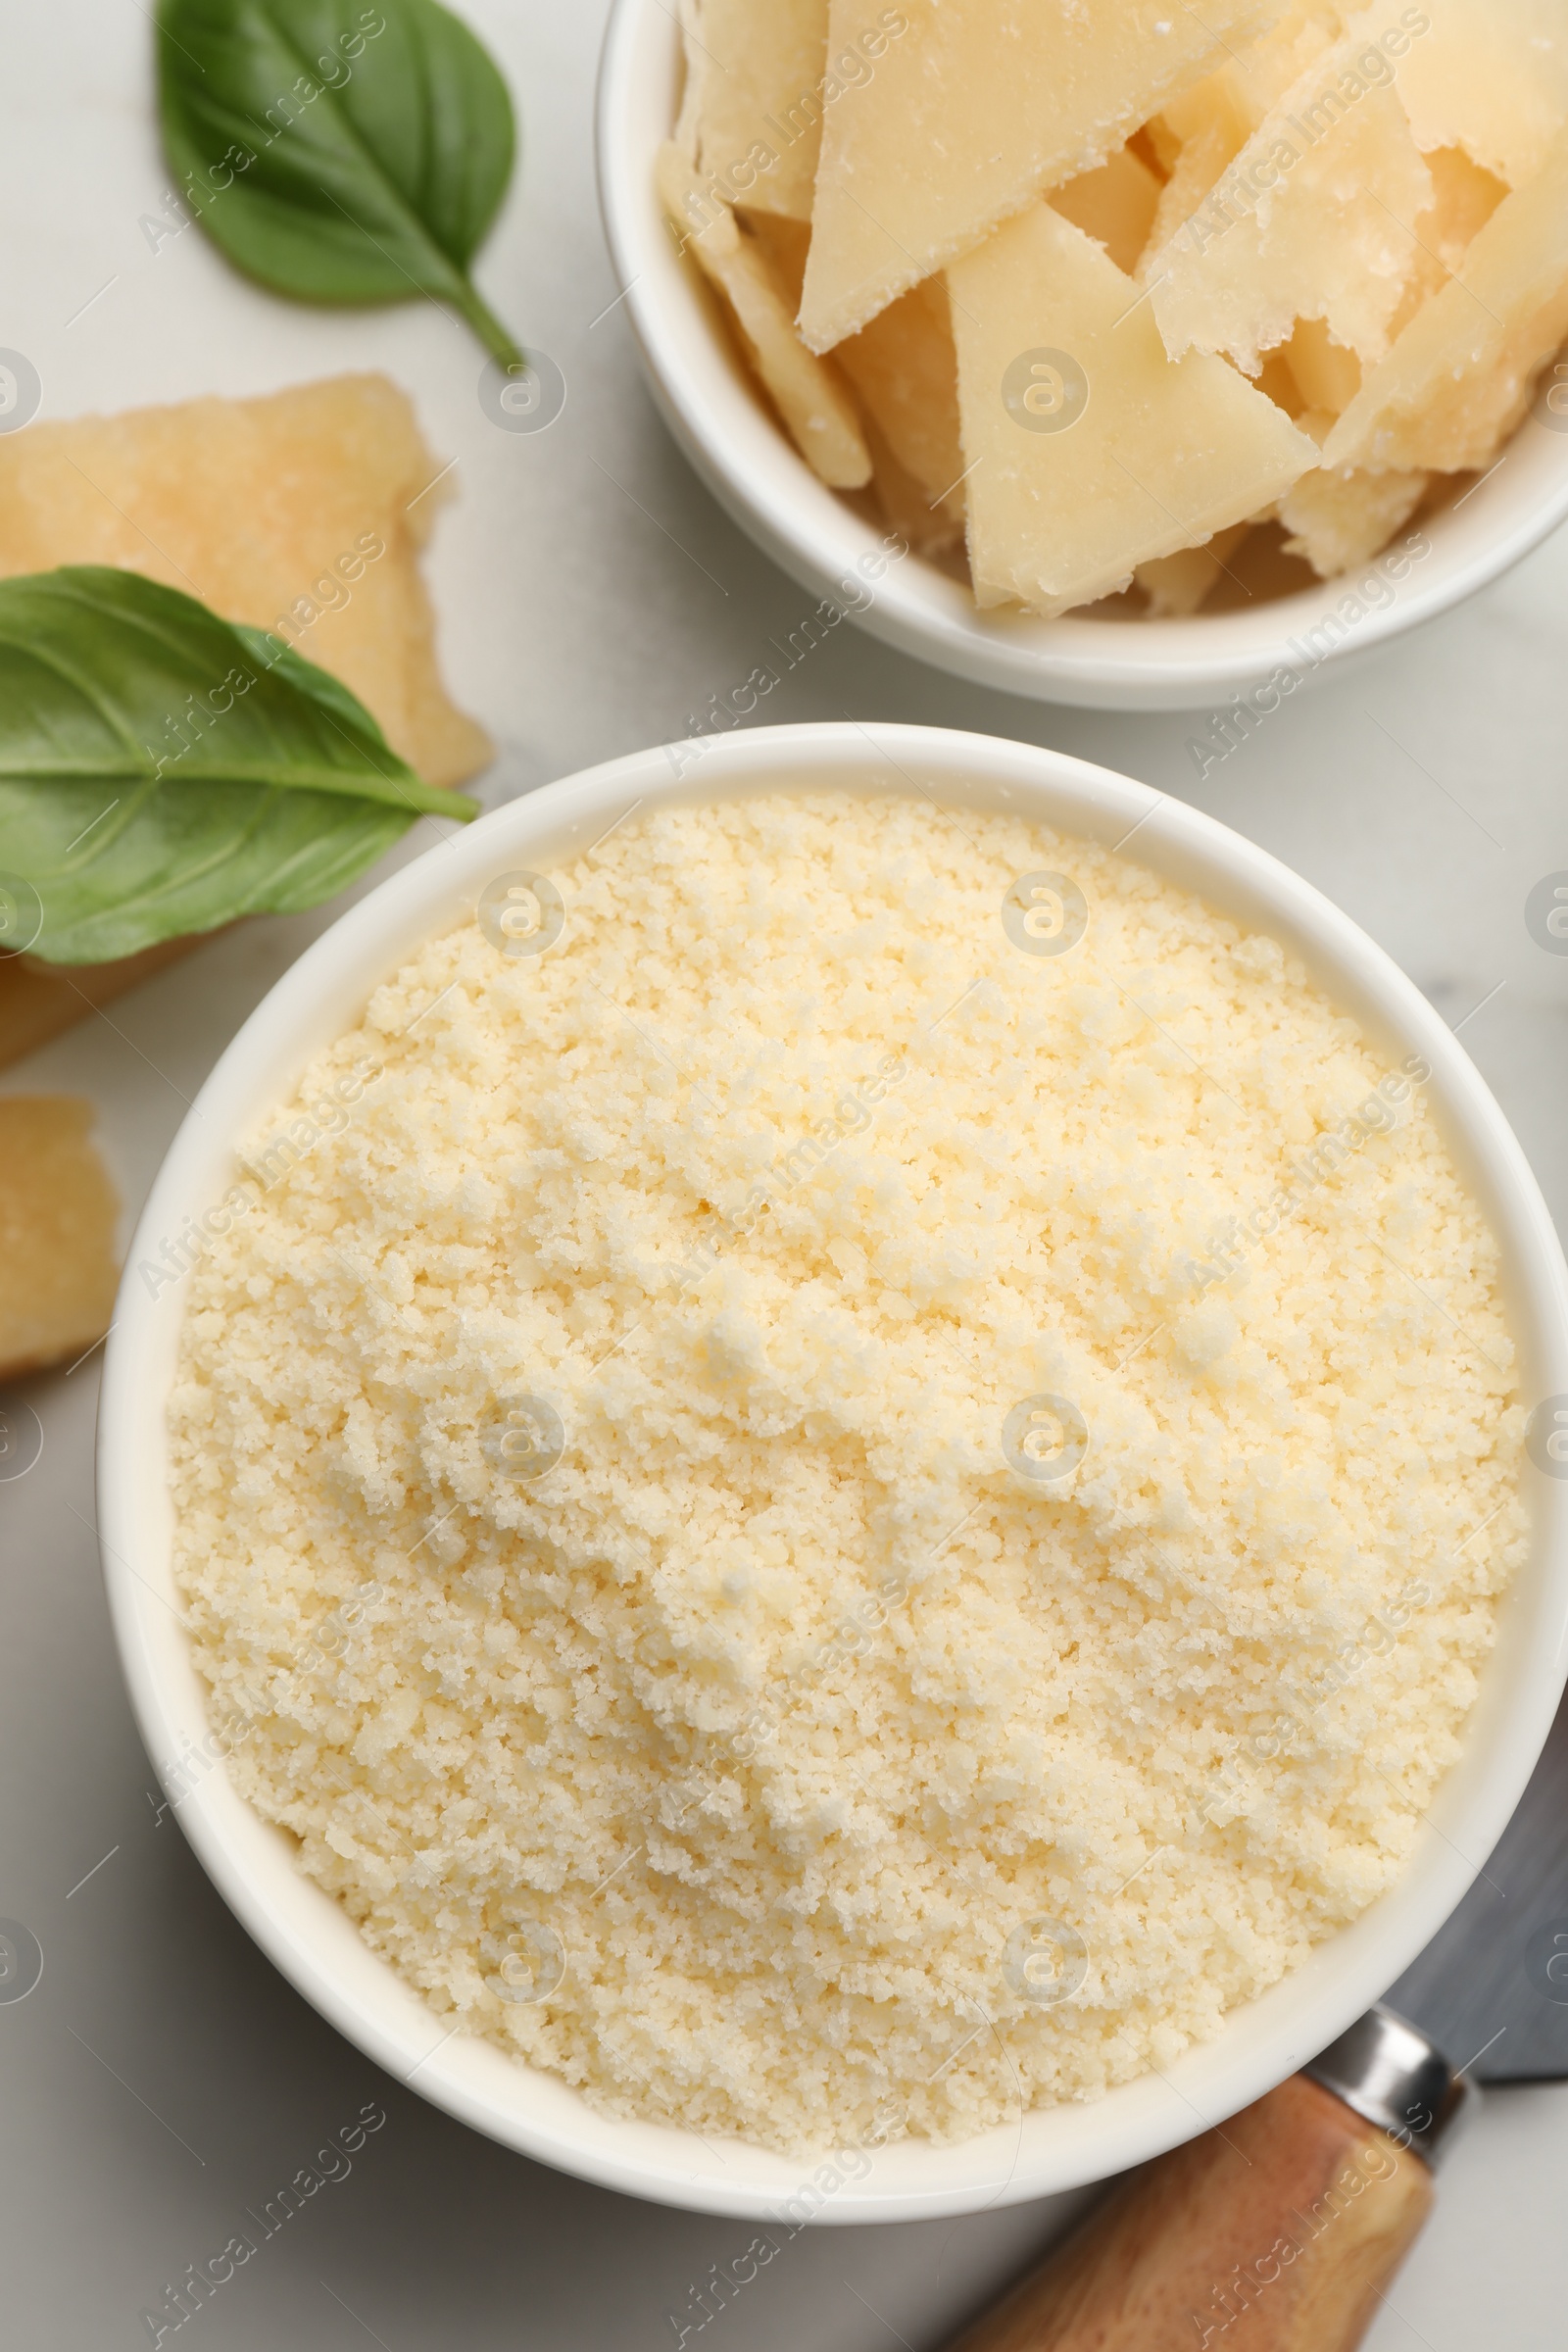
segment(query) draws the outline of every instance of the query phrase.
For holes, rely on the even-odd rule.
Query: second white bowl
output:
[[[977,682],[1037,699],[1108,709],[1172,710],[1213,705],[1258,689],[1283,669],[1302,680],[1372,650],[1476,593],[1531,551],[1568,515],[1568,415],[1554,430],[1527,416],[1495,471],[1458,503],[1413,525],[1427,551],[1401,560],[1396,547],[1359,571],[1247,610],[1179,619],[1104,619],[1083,612],[1048,621],[1019,612],[979,612],[967,587],[914,555],[885,570],[866,599],[864,564],[878,561],[882,533],[818,480],[776,423],[693,270],[677,258],[655,189],[655,155],[675,122],[683,67],[676,12],[662,0],[615,0],[605,43],[598,100],[598,167],[602,210],[614,268],[653,393],[678,443],[733,518],[816,599],[854,600],[851,618],[899,650]]]
[[[510,2146],[601,2184],[677,2206],[762,2218],[790,2203],[816,2168],[759,2148],[600,2115],[564,2082],[450,2027],[363,1939],[343,1909],[296,1869],[292,1841],[261,1819],[230,1786],[186,1640],[172,1571],[167,1402],[176,1370],[184,1285],[143,1275],[234,1183],[234,1151],[290,1093],[315,1054],[358,1020],[372,991],[430,935],[470,917],[483,887],[506,871],[559,869],[631,808],[798,789],[930,797],[949,807],[1005,810],[1109,845],[1138,827],[1130,856],[1297,952],[1393,1061],[1419,1053],[1433,1067],[1428,1096],[1499,1241],[1527,1399],[1568,1393],[1568,1274],[1540,1192],[1494,1102],[1448,1028],[1380,949],[1308,885],[1237,834],[1146,787],[1050,751],[974,734],[838,723],[741,732],[717,741],[651,750],[552,785],[505,807],[398,873],[334,924],[270,993],[221,1057],[172,1145],[133,1239],[107,1354],[100,1422],[99,1497],[104,1568],[122,1661],[144,1739],[162,1777],[183,1788],[176,1815],[215,1884],[264,1950],[316,2007],[372,2058],[450,2112]],[[822,2222],[906,2221],[1035,2198],[1100,2179],[1151,2157],[1253,2100],[1333,2039],[1406,1968],[1456,1904],[1506,1824],[1553,1721],[1568,1636],[1568,1486],[1532,1474],[1533,1551],[1505,1605],[1461,1760],[1433,1798],[1429,1826],[1397,1885],[1261,1999],[1230,2014],[1216,2039],[1092,2104],[1050,2106],[956,2146],[909,2140],[881,2148],[825,2199]]]

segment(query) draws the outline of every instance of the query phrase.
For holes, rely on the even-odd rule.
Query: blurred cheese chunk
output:
[[[1200,207],[1148,266],[1159,326],[1173,356],[1191,350],[1225,354],[1255,374],[1263,353],[1288,339],[1298,317],[1322,319],[1335,339],[1368,362],[1388,349],[1390,328],[1422,252],[1414,224],[1435,201],[1432,176],[1410,131],[1394,79],[1394,61],[1379,48],[1347,40],[1313,61],[1221,175]]]
[[[162,942],[131,956],[89,965],[59,966],[25,954],[0,957],[0,1069],[19,1059],[185,956],[199,941],[200,934]]]
[[[1217,111],[1205,121],[1198,122],[1177,147],[1172,160],[1169,176],[1161,190],[1147,245],[1151,254],[1162,253],[1186,222],[1196,214],[1225,170],[1246,143],[1249,133],[1238,131],[1227,110]]]
[[[1459,272],[1424,305],[1364,381],[1325,443],[1322,462],[1327,467],[1454,471],[1486,467],[1530,404],[1537,372],[1568,336],[1568,135],[1560,132],[1538,174],[1503,200],[1473,240]]]
[[[1158,174],[1130,147],[1123,147],[1103,165],[1062,185],[1050,198],[1054,209],[1103,245],[1113,263],[1129,275],[1135,271],[1152,228],[1163,186]]]
[[[1216,70],[1166,106],[1148,127],[1169,175],[1151,233],[1150,251],[1160,251],[1200,204],[1301,73],[1344,32],[1343,12],[1329,0],[1293,9],[1250,43],[1235,48]]]
[[[1367,563],[1416,512],[1427,492],[1431,477],[1424,471],[1392,470],[1383,472],[1320,467],[1304,474],[1279,502],[1279,519],[1287,533],[1286,552],[1303,558],[1321,577],[1330,578]],[[1333,419],[1308,416],[1301,420],[1304,429],[1330,428]]]
[[[1336,418],[1355,396],[1363,376],[1356,355],[1334,341],[1322,320],[1300,318],[1282,354],[1299,396],[1303,408]]]
[[[0,1097],[0,1382],[74,1359],[108,1331],[118,1280],[114,1245],[119,1200],[90,1138],[94,1115],[91,1103],[74,1097]]]
[[[1151,618],[1187,617],[1195,614],[1225,572],[1229,559],[1247,535],[1250,525],[1243,521],[1218,534],[1204,546],[1190,548],[1140,564],[1135,570],[1136,585],[1146,592]]]
[[[335,377],[254,399],[201,398],[175,406],[36,424],[0,440],[0,577],[74,564],[102,564],[140,572],[201,599],[225,617],[269,630],[351,688],[374,713],[391,744],[429,783],[452,786],[473,774],[490,757],[489,739],[448,699],[436,664],[433,613],[416,561],[442,504],[457,486],[424,443],[410,400],[383,375]]]
[[[1433,207],[1415,225],[1423,245],[1432,248],[1445,272],[1456,270],[1474,239],[1509,191],[1509,184],[1473,161],[1460,147],[1429,149],[1426,158],[1434,182]]]
[[[1172,362],[1135,281],[1116,269],[1097,243],[1043,203],[999,230],[982,248],[950,267],[963,453],[968,464],[968,545],[977,600],[984,607],[1015,600],[1049,615],[1118,589],[1145,563],[1204,541],[1276,500],[1318,457],[1316,445],[1223,361],[1198,355]]]
[[[905,541],[908,550],[922,556],[966,568],[962,552],[965,517],[964,494],[961,486],[945,498],[934,500],[926,488],[900,461],[872,416],[867,416],[864,428],[872,462],[872,489],[890,532]]]
[[[760,240],[742,231],[730,208],[714,198],[675,143],[665,142],[659,157],[659,185],[668,219],[725,300],[753,365],[797,447],[824,482],[836,488],[858,488],[871,479],[870,457],[850,397],[834,367],[805,348],[795,330],[790,304],[778,270]]]
[[[1269,0],[1211,0],[1199,12],[1160,0],[908,0],[878,23],[905,21],[863,81],[846,89],[825,113],[800,331],[812,350],[825,351],[865,324],[897,295],[981,241],[995,225],[1046,191],[1104,162],[1168,97],[1207,71],[1229,39],[1279,13]],[[832,58],[866,23],[865,0],[831,0],[828,52]]]
[[[688,104],[695,128],[696,159],[702,177],[726,201],[805,221],[810,217],[825,90],[829,0],[689,0],[687,15]]]
[[[881,430],[901,466],[921,486],[933,507],[945,504],[948,520],[961,523],[964,508],[959,479],[965,469],[959,433],[956,358],[946,280],[938,274],[901,296],[857,335],[837,346],[834,355]]]
[[[783,215],[737,207],[737,220],[762,247],[773,266],[792,315],[798,311],[810,236],[809,223]]]
[[[1413,38],[1398,66],[1399,92],[1420,147],[1461,147],[1473,162],[1513,187],[1541,170],[1552,141],[1568,122],[1568,10],[1561,0],[1429,0],[1428,8],[1411,12],[1392,0],[1384,0],[1354,20],[1351,30],[1372,37],[1418,15],[1428,18],[1428,28]]]

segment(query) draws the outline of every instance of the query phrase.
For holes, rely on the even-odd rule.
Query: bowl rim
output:
[[[1285,669],[1300,684],[1367,656],[1467,600],[1521,561],[1568,516],[1568,434],[1549,434],[1526,416],[1494,469],[1448,509],[1418,518],[1408,537],[1347,574],[1243,612],[1155,620],[980,612],[967,587],[912,554],[850,618],[894,649],[965,678],[1032,699],[1104,709],[1186,710],[1252,695]],[[596,106],[597,173],[601,211],[617,285],[655,402],[689,461],[736,523],[813,596],[834,598],[877,543],[877,530],[815,477],[752,389],[707,297],[672,252],[653,183],[650,107],[662,108],[667,137],[680,53],[677,17],[659,0],[613,0],[602,48]]]
[[[1390,957],[1323,895],[1265,852],[1185,803],[1052,749],[954,731],[847,721],[745,730],[642,752],[581,771],[510,803],[421,856],[342,915],[274,985],[224,1051],[182,1122],[152,1188],[128,1252],[103,1370],[97,1474],[102,1562],[117,1644],[141,1734],[203,1867],[262,1949],[332,2025],[395,2076],[501,2143],[607,2187],[692,2210],[775,2219],[811,2185],[811,2166],[728,2141],[719,2156],[692,2133],[600,2117],[564,2084],[473,2037],[441,2033],[441,2020],[368,1947],[337,1903],[296,1872],[289,1844],[233,1791],[185,1642],[171,1569],[165,1412],[180,1320],[178,1283],[149,1283],[145,1270],[233,1180],[233,1146],[293,1085],[314,1054],[355,1022],[374,987],[425,937],[471,914],[476,893],[498,873],[574,857],[631,809],[793,789],[933,795],[956,806],[1005,809],[1113,846],[1136,831],[1126,855],[1294,944],[1375,1035],[1431,1062],[1430,1095],[1503,1246],[1527,1374],[1539,1395],[1568,1393],[1568,1271],[1544,1200],[1514,1137],[1459,1042]],[[868,2172],[836,2187],[813,2219],[837,2224],[932,2218],[1076,2188],[1154,2155],[1249,2104],[1334,2038],[1403,1972],[1456,1905],[1505,1826],[1548,1733],[1568,1663],[1568,1484],[1527,1477],[1536,1523],[1531,1562],[1510,1594],[1460,1760],[1434,1796],[1428,1828],[1396,1886],[1261,1999],[1230,2012],[1216,2039],[1089,2104],[1046,2108],[952,2147],[904,2141],[862,2156]]]

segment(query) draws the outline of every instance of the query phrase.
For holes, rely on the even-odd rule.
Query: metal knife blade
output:
[[[1566,1698],[1525,1794],[1484,1871],[1440,1933],[1385,1996],[1386,2003],[1424,2032],[1455,2068],[1485,2083],[1524,2082],[1568,2078],[1568,1702]]]

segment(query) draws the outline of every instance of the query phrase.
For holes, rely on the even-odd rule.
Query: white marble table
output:
[[[30,1389],[47,1437],[37,1469],[0,1492],[0,1914],[26,1922],[45,1949],[45,1977],[26,2002],[0,2006],[0,2336],[28,2352],[107,2352],[150,2340],[140,2317],[368,2099],[385,2101],[387,2128],[180,2333],[225,2352],[346,2352],[372,2339],[389,2352],[673,2346],[668,2313],[749,2231],[602,2194],[493,2147],[388,2081],[316,2017],[249,1944],[147,1792],[154,1785],[121,1689],[94,1554],[90,1486],[94,1363]],[[57,0],[47,9],[8,8],[0,31],[0,216],[6,223],[0,341],[36,365],[48,415],[274,386],[353,367],[383,367],[416,394],[432,444],[457,460],[461,500],[440,523],[431,563],[452,686],[505,744],[496,796],[685,730],[688,714],[749,666],[758,635],[788,633],[808,603],[720,514],[673,451],[639,382],[600,236],[591,167],[591,98],[604,1],[466,0],[520,100],[525,159],[480,274],[495,304],[565,371],[567,409],[547,434],[499,432],[478,405],[479,354],[428,305],[357,317],[297,311],[241,285],[193,230],[153,250],[139,224],[168,184],[152,129],[148,17],[135,0]],[[932,720],[1054,743],[1196,801],[1298,866],[1380,939],[1457,1024],[1531,1153],[1560,1221],[1568,1217],[1568,966],[1532,943],[1522,913],[1531,885],[1568,862],[1568,746],[1562,707],[1568,616],[1568,536],[1465,612],[1286,708],[1268,731],[1199,783],[1183,717],[1117,718],[1032,706],[925,672],[846,628],[817,649],[770,699],[769,717]],[[1439,2212],[1371,2335],[1376,2352],[1545,2352],[1561,2343],[1568,2274],[1568,2086],[1496,2094],[1444,2180]],[[1071,2202],[938,2225],[805,2234],[702,2339],[723,2351],[926,2349],[1066,2220]],[[1,1088],[68,1087],[91,1095],[128,1209],[139,1201],[187,1101],[237,1023],[318,926],[303,920],[254,923],[0,1078]]]

